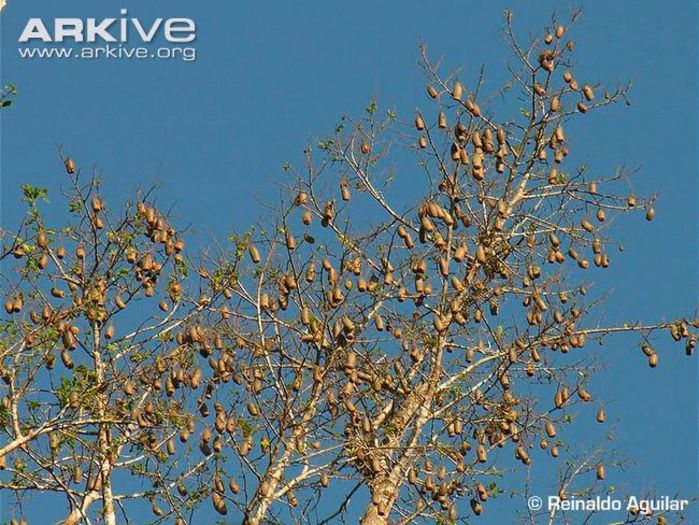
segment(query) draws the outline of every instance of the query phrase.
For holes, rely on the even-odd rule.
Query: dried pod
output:
[[[257,248],[254,244],[250,244],[248,247],[248,252],[251,259],[254,264],[259,264],[261,260],[260,254]]]
[[[582,385],[579,385],[577,389],[578,397],[584,402],[588,402],[590,401],[592,396],[591,395]]]
[[[596,421],[600,423],[604,423],[606,420],[606,415],[605,411],[603,407],[600,407],[597,413],[596,420]]]
[[[73,159],[69,157],[65,159],[65,168],[67,173],[70,174],[74,174],[76,171],[76,165]]]
[[[659,354],[655,353],[648,357],[648,363],[649,367],[653,368],[657,367],[658,362],[659,360],[658,355]]]
[[[591,86],[587,84],[586,83],[583,87],[583,93],[585,97],[588,101],[592,101],[594,98],[594,92]]]
[[[463,88],[460,82],[456,81],[453,86],[452,91],[452,97],[456,100],[461,101],[463,94]]]
[[[552,112],[556,112],[560,111],[561,107],[561,104],[559,96],[558,97],[557,95],[552,97],[550,104],[550,109]]]
[[[596,472],[596,476],[598,480],[604,480],[606,476],[605,468],[603,464],[599,464],[597,467]]]

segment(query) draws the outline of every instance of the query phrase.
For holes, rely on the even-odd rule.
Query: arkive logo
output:
[[[19,43],[46,42],[83,42],[92,43],[99,42],[112,43],[116,42],[123,43],[139,39],[144,43],[151,43],[161,35],[169,43],[184,43],[193,42],[196,38],[196,25],[193,19],[187,18],[157,18],[148,22],[143,22],[137,18],[129,18],[127,9],[120,9],[121,18],[106,18],[102,19],[90,18],[55,18],[52,24],[45,24],[41,18],[30,18],[24,28],[19,38]]]

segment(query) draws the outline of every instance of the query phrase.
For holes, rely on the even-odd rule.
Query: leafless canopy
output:
[[[54,493],[65,501],[64,523],[115,523],[148,504],[156,522],[192,523],[200,502],[210,499],[216,512],[238,516],[245,524],[354,522],[359,514],[363,525],[457,522],[479,514],[503,482],[497,474],[516,465],[536,469],[535,459],[570,453],[571,467],[560,477],[562,498],[586,475],[606,477],[601,454],[581,456],[564,447],[558,432],[572,406],[593,399],[586,385],[596,353],[590,346],[620,332],[634,332],[651,368],[659,362],[651,343],[654,333],[665,332],[693,353],[697,322],[690,320],[614,326],[597,325],[584,282],[611,265],[616,246],[607,229],[617,213],[640,213],[653,220],[653,200],[628,194],[628,174],[619,169],[596,175],[575,166],[576,147],[565,134],[569,122],[625,99],[626,88],[607,89],[593,80],[576,78],[569,59],[575,48],[566,28],[557,21],[527,47],[517,41],[508,15],[505,36],[514,58],[507,89],[487,96],[480,77],[471,84],[441,70],[421,48],[421,64],[429,81],[425,101],[408,124],[372,103],[360,119],[344,118],[333,137],[307,150],[304,168],[289,168],[280,203],[268,209],[268,220],[235,237],[218,257],[188,259],[182,238],[150,194],[138,196],[134,205],[111,209],[95,177],[85,183],[73,158],[63,158],[69,179],[70,220],[60,227],[43,221],[40,189],[27,187],[28,216],[17,231],[3,231],[5,314],[0,329],[1,412],[0,487],[11,490],[21,504],[23,495]],[[494,461],[494,449],[510,450],[515,462]],[[531,516],[531,523],[557,522],[557,515]],[[500,117],[494,109],[502,95],[508,114]],[[596,421],[605,423],[602,407]]]

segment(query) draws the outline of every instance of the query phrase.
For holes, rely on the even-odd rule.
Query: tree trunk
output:
[[[371,488],[371,493],[372,501],[366,508],[364,515],[360,521],[361,525],[388,525],[391,511],[396,500],[397,494],[397,484],[389,479],[384,479],[375,484]]]
[[[389,442],[392,447],[399,447],[406,433],[410,431],[407,445],[403,450],[399,458],[394,462],[390,460],[390,456],[385,458],[385,465],[392,464],[387,473],[370,482],[370,486],[372,501],[367,507],[361,521],[361,525],[388,525],[390,521],[390,515],[397,499],[408,468],[414,462],[414,448],[418,442],[424,426],[430,417],[428,407],[431,405],[435,390],[427,383],[423,383],[415,388],[400,408],[391,419],[391,424],[396,429]]]
[[[116,525],[116,516],[111,481],[112,467],[109,460],[109,450],[111,443],[111,429],[109,424],[100,423],[98,438],[98,447],[100,455],[99,476],[101,489],[102,509],[105,525]],[[106,387],[105,371],[106,365],[102,359],[102,355],[100,349],[100,332],[99,327],[96,322],[92,325],[94,336],[94,353],[93,358],[98,385],[101,387]],[[108,398],[105,392],[107,388],[100,388],[101,392],[97,396],[97,406],[100,419],[104,418],[106,414],[106,408],[108,404]]]

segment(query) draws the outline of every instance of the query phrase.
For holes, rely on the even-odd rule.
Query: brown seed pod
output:
[[[61,359],[64,366],[68,369],[72,369],[74,365],[73,362],[72,358],[70,354],[67,350],[66,351],[65,349],[61,351]]]
[[[203,370],[201,368],[197,368],[191,378],[190,384],[193,389],[197,389],[200,386],[203,374]]]
[[[496,131],[496,137],[497,141],[500,146],[504,145],[506,142],[506,133],[503,127],[498,127]]]
[[[545,429],[546,433],[550,438],[554,438],[556,435],[556,431],[554,426],[552,422],[548,421],[547,421],[545,425]]]
[[[257,248],[254,244],[250,244],[248,247],[248,251],[250,258],[254,264],[259,264],[261,260],[260,254]]]
[[[465,165],[469,164],[470,160],[467,152],[465,148],[460,148],[458,154],[458,159],[460,163],[460,164]]]
[[[582,385],[579,385],[577,389],[578,397],[584,402],[588,402],[590,401],[592,396],[591,395]]]
[[[591,222],[587,219],[583,219],[581,222],[581,227],[588,232],[593,232],[595,229]]]
[[[462,149],[458,143],[454,142],[451,146],[450,152],[451,158],[453,161],[458,162],[460,159],[460,150]]]
[[[415,126],[418,131],[421,131],[425,129],[425,124],[424,120],[419,113],[416,117],[415,120]]]
[[[308,283],[312,283],[315,280],[316,272],[315,266],[312,262],[307,268],[305,274],[305,279]]]
[[[260,413],[258,407],[253,403],[248,401],[247,405],[247,409],[249,413],[252,417],[258,417]]]
[[[435,99],[437,98],[438,94],[437,90],[432,85],[428,85],[427,90],[428,95],[432,98]]]
[[[585,113],[588,111],[588,106],[581,101],[577,103],[577,108],[579,112],[584,114]]]
[[[485,250],[483,246],[479,244],[476,250],[476,259],[480,264],[484,264],[487,260]]]
[[[563,36],[565,32],[565,27],[562,25],[558,25],[555,33],[557,39],[561,39]]]
[[[479,106],[473,101],[469,99],[466,104],[468,109],[474,117],[478,118],[482,114]]]
[[[212,500],[212,504],[215,510],[221,515],[226,515],[228,511],[224,498],[217,492],[213,491],[211,496]]]
[[[553,34],[549,33],[544,37],[544,41],[547,45],[552,43],[554,37]]]
[[[25,248],[21,245],[17,245],[13,250],[13,256],[17,259],[19,259],[25,256],[26,254]]]
[[[66,171],[69,174],[74,174],[76,171],[76,165],[73,159],[69,157],[67,158],[66,158],[64,163]]]
[[[460,82],[456,81],[453,85],[452,92],[452,96],[454,100],[456,100],[461,101],[463,94],[463,88]]]
[[[42,249],[46,249],[48,245],[49,241],[48,238],[44,232],[40,232],[37,236],[36,241],[37,246]]]
[[[599,464],[597,467],[596,472],[596,476],[598,480],[604,480],[606,476],[605,468],[603,464]]]
[[[14,313],[18,313],[22,311],[23,307],[23,299],[20,297],[16,297],[13,302],[12,306],[12,310]]]
[[[483,154],[480,150],[476,150],[473,155],[472,163],[474,168],[475,169],[479,169],[483,167]]]
[[[655,351],[651,346],[646,343],[642,343],[641,348],[642,352],[648,357],[652,356],[655,352]]]
[[[594,93],[593,88],[589,85],[588,84],[584,84],[583,89],[583,93],[585,97],[588,101],[592,101],[594,98]]]
[[[291,250],[295,250],[297,246],[297,243],[295,237],[291,233],[287,231],[285,239],[286,243],[287,249]]]
[[[42,270],[46,268],[47,267],[49,263],[49,259],[48,255],[45,253],[38,258],[37,264],[38,268]]]
[[[560,390],[558,391],[557,391],[554,397],[554,404],[557,408],[561,408],[563,405],[565,401],[562,395]]]
[[[438,127],[443,129],[447,127],[447,120],[446,116],[443,111],[442,113],[440,110],[438,117]]]
[[[418,140],[418,146],[422,149],[426,148],[428,144],[427,141],[427,140],[424,136],[420,136]]]
[[[552,97],[550,104],[550,109],[552,112],[556,112],[560,111],[561,107],[561,104],[559,96],[555,95],[557,96]]]
[[[120,309],[124,309],[126,307],[126,303],[125,302],[120,295],[117,295],[115,298],[115,302],[116,306]]]
[[[305,191],[301,190],[297,195],[294,200],[294,205],[296,206],[300,206],[304,204],[308,201],[308,195]]]
[[[369,154],[371,151],[371,146],[366,142],[362,141],[360,145],[360,150],[362,154]]]
[[[658,362],[659,360],[658,355],[659,354],[655,353],[648,357],[648,363],[649,367],[653,368],[657,367]]]
[[[342,181],[340,186],[341,190],[341,194],[343,201],[347,201],[351,200],[351,193],[347,181]]]
[[[554,134],[555,139],[559,142],[565,142],[566,140],[565,134],[564,131],[562,124],[558,124],[555,129]]]
[[[101,199],[97,195],[93,195],[91,201],[91,206],[94,213],[97,213],[101,211],[103,207]]]
[[[153,501],[152,504],[151,509],[154,515],[160,517],[164,516],[165,512],[157,505],[155,501]]]
[[[480,516],[482,513],[482,506],[480,502],[479,502],[475,499],[471,499],[470,501],[470,505],[472,510],[476,516]]]
[[[525,447],[521,444],[516,448],[515,457],[520,459],[525,465],[529,465],[531,462],[531,460],[527,451]]]
[[[311,225],[313,216],[310,210],[306,210],[302,216],[302,220],[305,225]]]
[[[603,407],[600,407],[597,413],[596,420],[596,421],[600,423],[604,423],[606,420],[606,415],[605,411]]]
[[[655,212],[654,208],[649,206],[646,210],[646,213],[645,217],[647,221],[652,221],[655,217]]]
[[[323,216],[324,221],[325,221],[324,225],[326,225],[333,220],[335,215],[334,206],[334,199],[326,203],[324,207]]]
[[[455,522],[458,518],[458,514],[457,509],[455,504],[451,504],[449,507],[448,515],[451,522]]]

